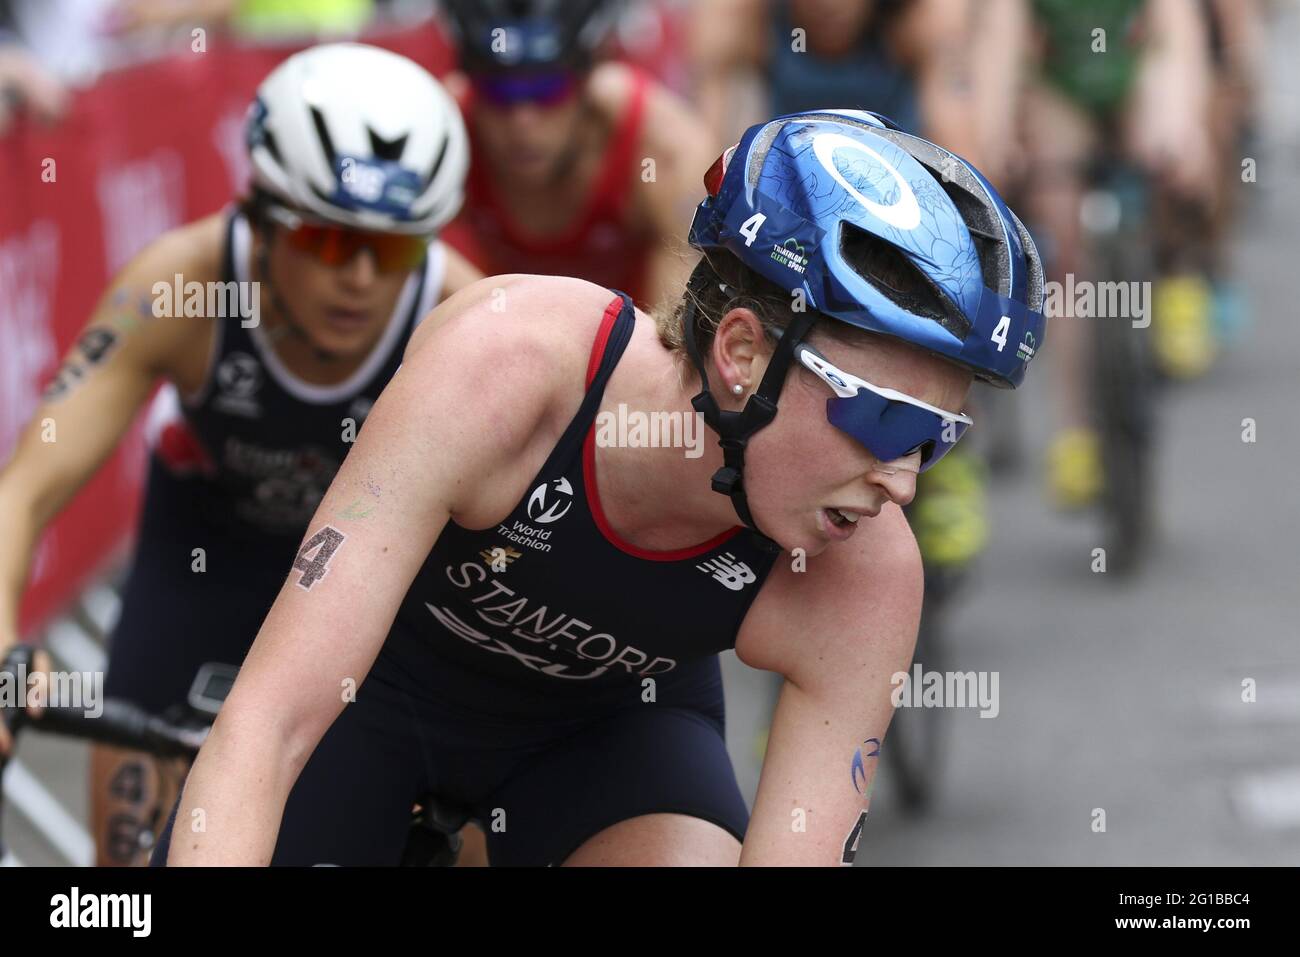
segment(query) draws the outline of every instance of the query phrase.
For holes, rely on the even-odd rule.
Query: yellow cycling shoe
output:
[[[926,566],[956,567],[969,563],[985,546],[989,535],[986,498],[986,480],[982,463],[973,455],[955,449],[919,477],[915,499],[910,514],[910,521]]]
[[[1212,286],[1202,277],[1195,274],[1164,278],[1155,284],[1153,295],[1153,349],[1158,368],[1167,377],[1179,380],[1191,380],[1203,375],[1212,365],[1218,350],[1214,329],[1214,300]]]
[[[1104,475],[1098,436],[1092,429],[1076,428],[1059,433],[1052,441],[1047,453],[1048,491],[1053,504],[1060,510],[1074,510],[1089,507],[1099,498],[1104,486]]]

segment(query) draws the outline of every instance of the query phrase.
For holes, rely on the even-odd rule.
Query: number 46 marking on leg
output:
[[[841,864],[848,865],[853,865],[857,853],[862,831],[866,821],[867,811],[862,810],[853,828],[846,838],[843,849]]]
[[[291,566],[302,573],[297,585],[309,591],[313,585],[326,574],[328,563],[337,549],[347,537],[332,527],[327,525],[306,541]],[[308,557],[312,550],[316,552],[313,558]]]

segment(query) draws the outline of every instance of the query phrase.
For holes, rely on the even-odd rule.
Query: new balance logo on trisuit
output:
[[[711,573],[713,578],[721,583],[727,588],[734,591],[740,591],[747,584],[754,582],[757,578],[754,572],[745,562],[738,562],[730,551],[720,556],[697,565],[698,569],[706,573]]]

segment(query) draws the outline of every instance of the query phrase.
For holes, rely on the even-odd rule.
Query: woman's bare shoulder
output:
[[[444,300],[420,323],[407,348],[408,358],[427,348],[442,348],[432,344],[469,339],[490,343],[504,351],[537,348],[558,362],[567,354],[586,355],[606,310],[616,296],[609,289],[574,278],[519,274],[491,276],[472,283]]]
[[[584,281],[555,277],[511,275],[485,278],[448,299],[425,320],[407,350],[401,369],[386,392],[403,408],[402,421],[415,423],[433,417],[453,425],[430,424],[442,447],[452,443],[474,490],[453,504],[457,520],[476,528],[518,499],[521,490],[514,487],[538,468],[582,401],[589,356],[603,316],[616,297],[610,291]]]

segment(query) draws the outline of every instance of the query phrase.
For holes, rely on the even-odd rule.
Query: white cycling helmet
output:
[[[410,234],[433,234],[459,211],[469,159],[467,135],[457,104],[431,74],[408,58],[380,48],[354,43],[333,43],[314,47],[290,57],[263,79],[250,110],[246,131],[255,187],[293,207],[342,225],[374,231]]]

